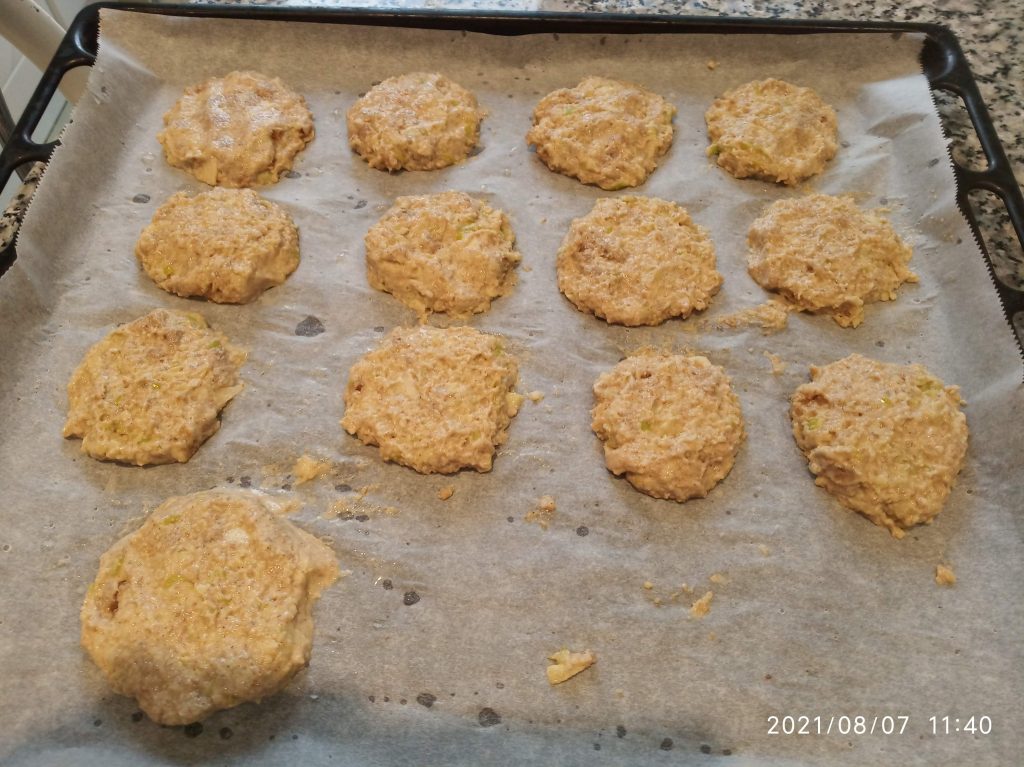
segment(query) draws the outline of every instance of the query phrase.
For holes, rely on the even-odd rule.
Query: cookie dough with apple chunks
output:
[[[478,143],[482,118],[486,115],[471,92],[442,74],[425,72],[414,72],[389,78],[374,86],[354,103],[347,113],[348,144],[373,168],[390,171],[407,170],[418,171],[435,170],[464,162]]]
[[[248,304],[269,288],[283,283],[299,264],[299,233],[286,210],[248,189],[215,188],[192,196],[180,191],[158,208],[151,222],[142,232],[136,246],[136,256],[148,276],[162,289],[182,297],[202,297],[218,303]]]
[[[744,435],[743,421],[739,402],[723,369],[704,357],[646,352],[626,359],[599,377],[594,386],[593,431],[603,443],[607,467],[613,474],[622,475],[637,489],[653,497],[681,502],[697,497],[705,497],[731,470]]]
[[[874,212],[860,210],[851,198],[814,194],[799,198],[780,200],[771,204],[751,226],[748,233],[748,272],[764,288],[778,293],[799,310],[829,314],[841,327],[858,327],[863,320],[865,303],[894,300],[903,282],[917,283],[918,277],[908,269],[913,250],[896,233],[890,223]]]
[[[600,199],[586,216],[574,220],[558,252],[557,275],[559,288],[578,309],[589,312],[612,323],[630,326],[656,325],[672,317],[687,317],[693,312],[705,309],[722,284],[722,277],[716,268],[715,250],[706,230],[694,223],[686,211],[675,203],[660,199],[636,196]]]
[[[813,90],[772,78],[739,85],[714,101],[704,115],[711,144],[707,151],[721,167],[737,178],[751,177],[792,185],[822,172],[837,150],[837,118],[834,109],[823,101]]]
[[[376,289],[388,292],[419,313],[442,312],[458,317],[486,311],[494,299],[508,293],[515,284],[515,267],[522,258],[515,248],[515,238],[507,215],[464,193],[451,191],[437,194],[399,197],[389,211],[370,229],[365,238],[368,282]]]
[[[526,137],[527,143],[535,146],[537,156],[553,171],[579,179],[582,183],[595,185],[606,190],[616,190],[643,184],[671,145],[674,133],[672,122],[676,109],[661,96],[639,85],[601,77],[587,77],[575,87],[556,90],[541,99],[533,111],[532,126]]]
[[[165,127],[157,137],[164,149],[168,164],[186,171],[210,186],[245,187],[277,183],[281,174],[291,169],[295,158],[314,137],[313,118],[303,97],[289,89],[280,79],[251,71],[234,71],[223,77],[214,77],[185,89],[184,93],[164,116]]]
[[[140,708],[154,721],[166,725],[184,725],[246,701],[258,701],[277,692],[310,661],[313,631],[312,608],[321,593],[339,577],[335,555],[327,546],[282,517],[285,510],[267,496],[251,491],[213,490],[169,499],[152,512],[140,528],[117,542],[101,557],[98,575],[88,590],[81,612],[81,643],[117,693],[135,698]]]
[[[94,458],[141,465],[186,462],[220,426],[219,413],[243,387],[238,375],[247,353],[229,343],[225,335],[211,329],[199,314],[158,309],[139,319],[117,328],[89,349],[68,383],[69,410],[63,433],[65,437],[82,437],[82,451]]]
[[[807,459],[816,484],[829,492],[844,506],[861,514],[899,539],[910,526],[929,522],[941,511],[964,461],[968,440],[968,429],[958,388],[946,385],[919,364],[901,365],[880,362],[855,354],[823,367],[811,366],[811,382],[801,385],[793,395],[790,412],[794,438]]]
[[[506,442],[508,428],[524,398],[514,391],[518,378],[518,363],[506,350],[501,336],[482,333],[467,327],[439,328],[421,326],[394,329],[375,350],[368,353],[351,368],[344,396],[346,410],[340,425],[367,445],[378,445],[383,460],[396,462],[422,473],[453,473],[467,467],[484,472],[491,470],[495,448]]]

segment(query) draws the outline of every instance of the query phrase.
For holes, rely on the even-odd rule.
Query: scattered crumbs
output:
[[[716,584],[723,584],[727,582],[727,579],[725,575],[720,573],[715,573],[708,577],[710,582]]]
[[[519,267],[521,268],[520,269],[525,272],[532,272],[532,267],[529,265],[523,265]]]
[[[796,309],[784,301],[776,299],[764,303],[760,305],[716,318],[702,319],[700,329],[704,330],[710,327],[719,330],[744,328],[754,326],[760,327],[765,335],[784,330],[788,323],[788,314]]]
[[[693,588],[686,583],[680,584],[680,591],[688,595],[692,595],[694,593]]]
[[[431,708],[437,700],[436,696],[427,692],[419,694],[416,698],[416,701],[421,705],[427,708]]]
[[[354,572],[351,570],[349,570],[340,570],[338,573],[338,578],[341,579],[351,576]]]
[[[295,463],[291,472],[295,478],[295,485],[299,485],[326,475],[330,469],[331,465],[329,461],[319,461],[304,453]]]
[[[411,606],[417,604],[421,598],[416,591],[412,590],[411,591],[405,592],[403,596],[403,604],[407,606]]]
[[[445,501],[451,498],[455,492],[455,487],[452,485],[445,485],[438,490],[437,495],[438,499]]]
[[[708,614],[713,597],[713,592],[709,590],[701,598],[697,600],[690,606],[690,615],[697,618],[702,618]]]
[[[148,194],[140,193],[132,197],[132,202],[141,204],[149,202],[151,198]]]
[[[538,502],[538,506],[527,513],[524,518],[524,521],[538,524],[542,529],[547,530],[551,522],[556,510],[556,505],[554,499],[548,495],[543,495]]]
[[[766,351],[763,354],[770,362],[772,374],[777,376],[784,372],[786,364],[779,355]]]
[[[718,67],[718,62],[713,59],[709,59],[706,63],[707,69],[713,71]]]
[[[651,581],[648,580],[643,582],[643,587],[645,590],[649,590],[653,589],[654,585]]]
[[[758,547],[759,552],[764,556],[769,556],[771,553],[771,548],[764,544],[759,544]]]
[[[936,584],[944,586],[953,586],[956,582],[956,575],[952,568],[943,564],[937,564],[935,571],[935,580]]]
[[[662,599],[659,597],[655,597],[653,600],[653,604],[659,608],[662,604]]]
[[[528,393],[527,397],[531,402],[536,403],[541,402],[544,398],[544,393],[536,390]]]
[[[597,659],[597,655],[590,650],[579,652],[562,649],[547,658],[553,663],[547,667],[546,672],[549,683],[555,685],[562,683],[593,665]]]

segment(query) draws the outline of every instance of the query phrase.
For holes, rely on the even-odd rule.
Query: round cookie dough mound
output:
[[[793,185],[821,172],[827,162],[834,157],[837,149],[837,118],[833,108],[821,100],[813,90],[776,79],[768,79],[747,83],[727,92],[713,102],[705,115],[710,142],[708,156],[715,156],[719,165],[737,178],[753,177]]]
[[[184,93],[164,116],[165,129],[157,135],[169,164],[188,172],[206,184],[229,187],[245,187],[276,183],[282,173],[290,169],[295,157],[314,137],[313,118],[302,96],[291,91],[281,80],[250,71],[236,71],[186,88]]]
[[[388,292],[422,315],[431,312],[446,312],[454,316],[466,316],[487,310],[493,298],[507,294],[515,284],[514,268],[521,259],[507,215],[461,192],[445,192],[431,195],[399,197],[389,211],[369,231],[365,238],[368,281],[373,288]]]
[[[686,211],[675,203],[648,197],[600,198],[587,216],[574,220],[558,252],[557,271],[559,288],[578,309],[590,312],[612,323],[631,326],[656,325],[672,317],[688,317],[692,312],[705,309],[723,281],[716,267],[715,251],[706,231],[692,222]]]
[[[310,659],[313,629],[312,608],[322,591],[339,577],[334,555],[328,547],[281,516],[283,508],[256,492],[213,490],[167,500],[152,513],[138,530],[117,542],[102,556],[96,581],[89,588],[81,612],[82,644],[118,694],[136,698],[141,709],[153,720],[164,725],[188,724],[245,701],[258,701],[279,691]]]
[[[900,285],[905,282],[917,282],[918,278],[908,268],[913,249],[899,238],[890,224],[876,213],[859,210],[851,198],[815,194],[775,202],[753,223],[748,233],[748,272],[763,288],[779,293],[800,310],[829,313],[836,323],[844,327],[857,327],[863,320],[865,303],[895,299]]]
[[[524,399],[513,391],[518,379],[518,362],[505,351],[503,338],[464,327],[442,328],[424,327],[394,329],[377,348],[352,366],[345,394],[345,414],[340,425],[367,445],[379,445],[381,458],[408,466],[421,473],[452,473],[466,467],[485,472],[491,470],[495,448],[506,442],[508,427]]]
[[[724,371],[702,356],[642,353],[626,359],[599,377],[594,386],[596,404],[592,411],[592,429],[603,443],[607,468],[616,475],[623,475],[637,489],[653,497],[682,502],[695,497],[705,497],[730,471],[744,435],[743,422],[739,402]]]
[[[140,465],[186,462],[206,440],[220,428],[219,411],[243,388],[238,373],[247,353],[229,344],[224,334],[213,331],[199,314],[159,309],[118,328],[90,348],[68,383],[69,412],[63,431],[64,437],[82,437],[82,451],[94,458]]]
[[[136,256],[148,276],[162,289],[183,297],[203,297],[219,303],[249,303],[271,286],[280,285],[295,270],[299,262],[298,232],[290,216],[279,206],[264,199],[251,190],[215,188],[191,197],[185,192],[176,193],[156,211],[152,221],[142,232],[136,246]]]
[[[811,366],[811,382],[801,385],[793,395],[790,412],[795,440],[807,459],[816,484],[826,489],[844,506],[858,512],[900,539],[904,529],[929,521],[940,512],[964,460],[969,435],[958,387],[945,385],[921,365],[889,365],[855,354],[823,367]]]
[[[372,88],[354,103],[346,115],[350,147],[372,167],[381,170],[433,170],[464,162],[479,141],[480,123],[485,114],[471,92],[439,73],[414,72],[386,79]]]
[[[645,181],[672,143],[674,107],[662,97],[638,85],[600,77],[588,77],[574,88],[556,90],[540,100],[533,113],[533,125],[526,137],[527,143],[535,145],[537,156],[552,170],[608,190],[616,190],[639,185]]]

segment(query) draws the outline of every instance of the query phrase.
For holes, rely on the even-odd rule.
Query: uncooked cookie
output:
[[[280,79],[249,71],[236,71],[186,88],[184,93],[164,116],[165,129],[156,137],[163,146],[168,164],[188,172],[206,184],[230,187],[245,187],[276,183],[281,174],[291,168],[295,157],[314,137],[313,118],[302,96],[291,91]]]
[[[795,440],[806,456],[816,484],[826,489],[844,506],[858,512],[900,539],[906,529],[932,519],[941,511],[964,461],[969,432],[957,386],[946,386],[920,364],[904,365],[886,364],[855,354],[823,367],[811,366],[811,382],[801,385],[793,395],[790,412]]]
[[[159,309],[116,329],[90,348],[68,383],[69,412],[63,431],[64,437],[82,437],[82,451],[94,458],[141,465],[187,462],[201,444],[220,428],[219,411],[243,388],[238,372],[247,354],[229,343],[224,335],[211,329],[199,314]]]
[[[913,250],[900,239],[889,223],[874,212],[860,210],[851,198],[816,194],[799,198],[780,200],[770,205],[752,225],[748,233],[748,271],[764,289],[777,292],[800,310],[830,314],[836,323],[844,327],[857,327],[863,320],[865,303],[895,299],[902,282],[917,282],[918,277],[907,269]]]
[[[516,360],[505,350],[503,337],[482,333],[467,327],[438,328],[424,326],[393,329],[377,349],[367,354],[351,368],[345,395],[345,414],[340,425],[367,445],[379,445],[381,458],[408,466],[421,473],[452,473],[466,467],[485,472],[491,469],[495,448],[507,441],[507,430],[524,398],[513,391],[519,374]]]
[[[821,172],[837,151],[837,121],[834,109],[822,101],[813,90],[776,79],[768,79],[747,83],[727,92],[713,102],[705,115],[710,142],[708,154],[715,157],[719,165],[737,178],[753,177],[793,185]]]
[[[391,171],[440,169],[465,161],[479,140],[480,124],[485,114],[472,93],[443,75],[436,73],[414,72],[386,79],[373,87],[353,104],[346,115],[350,146],[373,168]]]
[[[136,246],[136,256],[148,276],[163,290],[185,297],[203,297],[219,303],[249,303],[270,287],[281,284],[299,264],[298,232],[290,216],[280,207],[248,189],[215,188],[192,196],[180,191],[158,208],[151,222],[142,232]]]
[[[339,577],[335,556],[328,547],[281,516],[283,509],[267,497],[255,492],[213,490],[169,499],[153,511],[138,530],[117,542],[101,557],[97,579],[90,585],[81,612],[81,643],[117,693],[135,698],[143,712],[162,725],[180,725],[195,722],[218,710],[262,699],[279,691],[310,659],[313,629],[312,607],[322,592]]]
[[[369,231],[365,238],[368,281],[373,288],[388,292],[422,315],[431,312],[443,312],[462,317],[487,310],[492,300],[509,292],[516,282],[514,268],[521,260],[507,214],[461,192],[445,192],[440,194],[399,197],[391,208]]]
[[[695,497],[705,497],[730,471],[744,435],[740,404],[723,369],[703,357],[647,352],[626,359],[599,377],[594,386],[593,431],[604,444],[606,465],[613,474],[622,475],[637,489],[653,497],[682,502]]]
[[[662,97],[638,85],[600,77],[588,77],[574,88],[556,90],[543,98],[533,111],[533,125],[526,137],[527,143],[535,145],[537,156],[552,170],[610,191],[639,185],[646,180],[672,143],[674,107]]]
[[[715,249],[705,229],[695,224],[684,209],[672,202],[648,197],[601,198],[586,216],[574,220],[558,252],[557,271],[559,288],[576,307],[613,323],[631,326],[656,325],[672,317],[688,317],[692,312],[705,309],[723,281],[716,267]]]

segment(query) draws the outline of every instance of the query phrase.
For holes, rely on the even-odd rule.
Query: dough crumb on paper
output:
[[[532,402],[536,404],[540,402],[544,399],[544,393],[536,390],[528,393],[527,398]]]
[[[597,659],[597,655],[590,650],[579,652],[562,649],[547,658],[554,663],[546,668],[547,679],[551,685],[556,685],[566,681],[593,665]]]
[[[525,517],[524,521],[538,524],[542,529],[547,530],[551,522],[556,510],[556,504],[553,498],[548,495],[544,495],[539,499],[537,507],[528,512]]]
[[[956,575],[952,568],[943,564],[937,564],[935,570],[935,583],[941,586],[953,586],[956,582]]]
[[[710,329],[719,330],[732,330],[758,326],[762,329],[763,334],[768,335],[784,330],[788,324],[788,314],[796,309],[785,301],[773,299],[762,304],[719,317],[702,320],[699,326],[700,331]]]
[[[708,70],[714,71],[719,65],[717,61],[713,59],[707,59],[706,66]]]
[[[451,485],[446,485],[438,489],[437,496],[440,500],[445,501],[449,499],[454,495],[455,491],[455,487]]]
[[[329,461],[320,461],[312,457],[307,454],[303,454],[300,458],[296,460],[291,472],[295,478],[295,485],[299,485],[312,480],[325,476],[329,471],[331,465]]]
[[[691,605],[690,612],[691,616],[698,618],[704,618],[710,611],[710,607],[713,597],[713,592],[709,590],[700,598]]]
[[[773,375],[777,376],[784,372],[786,365],[784,361],[779,355],[766,351],[762,353],[768,360],[771,366],[771,370]]]
[[[708,577],[710,582],[716,584],[723,584],[727,582],[727,578],[724,574],[720,573],[715,573]]]
[[[764,544],[759,544],[758,547],[760,553],[764,556],[769,556],[771,553],[771,548]]]

